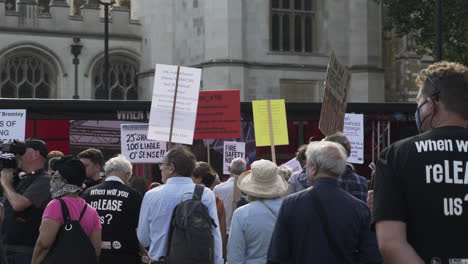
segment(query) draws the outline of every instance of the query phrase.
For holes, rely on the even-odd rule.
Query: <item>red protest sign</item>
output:
[[[241,134],[240,115],[240,90],[218,90],[216,91],[200,91],[194,137],[194,139],[209,139],[232,138],[240,138]]]

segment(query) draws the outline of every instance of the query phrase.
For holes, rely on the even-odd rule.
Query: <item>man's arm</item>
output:
[[[149,196],[145,194],[141,207],[138,224],[137,231],[137,236],[140,243],[145,247],[149,247],[151,243],[150,232],[150,224],[148,220],[150,218],[148,217],[149,211]]]
[[[212,228],[212,234],[214,238],[214,263],[217,264],[223,264],[224,262],[223,256],[222,253],[222,242],[219,224],[215,199],[214,193],[206,187],[205,186],[204,192],[202,198],[203,201],[207,201],[205,205],[208,207],[210,217],[212,218],[217,226],[216,228]]]
[[[385,260],[385,264],[402,263],[424,264],[424,262],[417,254],[413,247],[407,242],[406,237],[406,223],[399,221],[380,221],[376,223],[376,229],[379,246],[381,253]]]
[[[3,187],[5,196],[14,210],[18,212],[23,211],[28,208],[32,205],[32,202],[26,197],[16,192],[13,186],[13,173],[9,170],[5,169],[1,171],[1,176],[0,180],[1,184]]]

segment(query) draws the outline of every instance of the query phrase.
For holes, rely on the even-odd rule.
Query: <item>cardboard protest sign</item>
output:
[[[121,153],[132,163],[157,163],[161,162],[166,151],[166,142],[151,140],[147,139],[148,128],[148,124],[121,124]]]
[[[240,115],[240,90],[217,90],[215,91],[200,91],[194,139],[210,139],[233,138],[240,138],[241,134]]]
[[[192,145],[195,126],[201,75],[201,69],[158,64],[156,66],[152,100],[149,124],[148,139]]]
[[[256,146],[285,145],[289,144],[287,124],[285,105],[285,100],[263,100],[261,101],[252,101],[253,109],[253,114]]]
[[[11,143],[15,140],[19,140],[23,141],[25,138],[26,111],[27,110],[21,109],[5,109],[0,111],[0,143]]]
[[[349,87],[351,75],[345,66],[337,58],[334,53],[332,53],[328,66],[324,93],[319,124],[319,128],[322,133],[327,136],[343,130],[343,124],[347,103],[347,95]]]
[[[362,114],[350,114],[346,113],[344,121],[344,128],[343,132],[351,143],[351,152],[347,162],[353,163],[362,164],[364,163],[364,122]]]
[[[245,143],[243,142],[230,142],[224,141],[223,156],[223,161],[224,165],[223,172],[225,174],[229,174],[228,167],[234,158],[245,158]]]

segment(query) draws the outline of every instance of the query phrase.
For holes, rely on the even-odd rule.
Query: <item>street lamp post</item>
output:
[[[78,57],[80,54],[83,46],[80,43],[80,38],[78,37],[73,37],[73,43],[71,46],[71,53],[72,53],[74,57],[73,59],[73,63],[75,66],[75,92],[73,98],[74,99],[79,99],[78,90],[78,69],[79,61]]]
[[[116,1],[112,0],[110,2],[106,2],[101,0],[99,0],[99,3],[104,6],[104,16],[105,20],[104,25],[105,23],[104,34],[104,73],[103,80],[105,93],[108,95],[109,89],[109,49],[108,51],[109,45],[109,32],[108,28],[109,16],[109,7],[113,5]]]

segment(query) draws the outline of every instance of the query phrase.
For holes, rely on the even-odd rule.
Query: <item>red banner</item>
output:
[[[196,123],[195,128],[194,139],[212,139],[235,138],[241,138],[240,111],[240,90],[219,90],[217,91],[200,91],[199,98]]]

